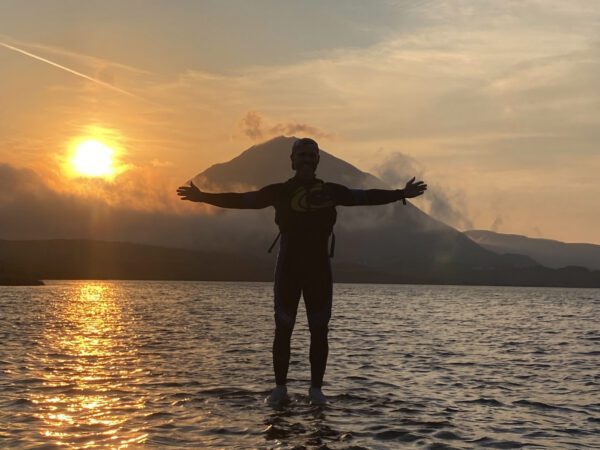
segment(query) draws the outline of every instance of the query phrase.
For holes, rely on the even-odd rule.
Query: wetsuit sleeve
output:
[[[243,193],[210,193],[202,192],[200,201],[206,203],[223,208],[244,209],[260,209],[274,205],[275,195],[281,184],[274,184],[266,186],[259,190]]]
[[[328,183],[333,193],[334,201],[336,205],[347,206],[376,205],[380,205],[394,202],[400,200],[404,200],[403,190],[400,189],[396,190],[370,189],[366,190],[356,189],[350,189],[342,185],[332,183]]]

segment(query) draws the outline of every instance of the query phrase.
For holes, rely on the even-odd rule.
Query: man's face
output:
[[[313,174],[316,170],[319,160],[319,155],[318,150],[315,146],[311,145],[303,145],[296,150],[292,155],[292,161],[296,172],[306,174]]]

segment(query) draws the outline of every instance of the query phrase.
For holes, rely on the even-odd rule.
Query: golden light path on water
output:
[[[138,428],[124,427],[130,416],[145,406],[143,395],[132,395],[133,386],[126,383],[140,371],[137,350],[131,343],[132,329],[125,320],[117,289],[114,285],[99,283],[86,283],[69,292],[70,297],[54,303],[56,321],[44,330],[43,341],[47,349],[38,366],[41,370],[38,376],[43,379],[44,390],[32,392],[30,400],[37,405],[37,415],[43,425],[39,429],[40,436],[55,445],[77,448],[127,448],[144,442],[148,435]]]

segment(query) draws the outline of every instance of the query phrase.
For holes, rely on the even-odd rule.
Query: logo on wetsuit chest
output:
[[[334,206],[334,202],[333,199],[327,190],[323,188],[324,184],[322,183],[318,183],[310,186],[300,186],[292,194],[290,207],[293,211],[302,212],[307,212],[318,209],[327,208]]]

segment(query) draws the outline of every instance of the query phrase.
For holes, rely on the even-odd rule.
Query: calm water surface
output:
[[[568,289],[337,284],[335,290],[329,363],[324,390],[332,402],[324,408],[308,406],[306,396],[309,383],[308,331],[302,306],[294,334],[289,388],[293,403],[277,410],[262,403],[272,386],[271,351],[273,329],[271,285],[266,283],[166,282],[53,282],[41,287],[0,287],[0,448],[60,449],[65,448],[369,448],[377,449],[526,448],[575,449],[600,448],[600,290]]]

